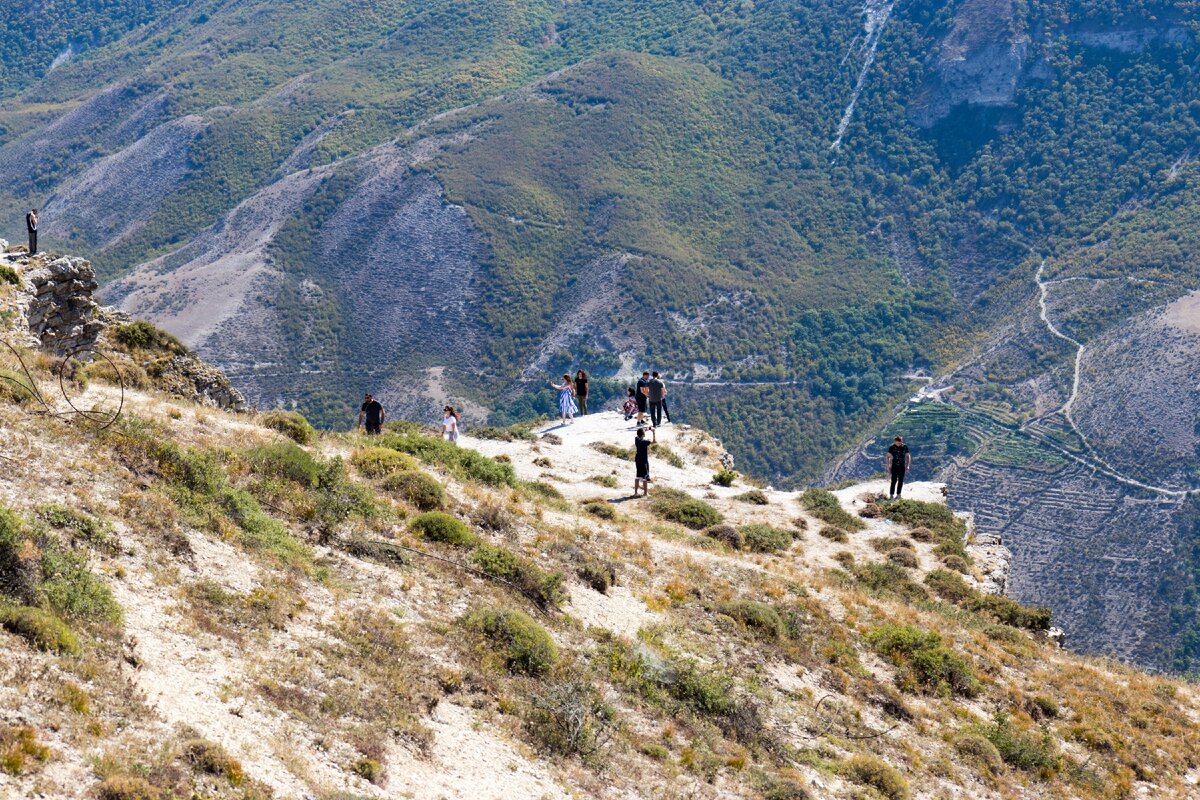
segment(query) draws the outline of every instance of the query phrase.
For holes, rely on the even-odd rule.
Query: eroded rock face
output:
[[[30,334],[39,346],[56,355],[62,356],[94,347],[104,325],[97,317],[98,305],[92,297],[97,287],[94,270],[87,260],[72,257],[38,258],[26,259],[23,275],[23,290],[18,299],[18,305],[22,312]]]

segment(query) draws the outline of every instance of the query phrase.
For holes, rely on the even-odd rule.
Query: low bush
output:
[[[957,605],[971,602],[978,596],[978,592],[957,574],[944,569],[935,569],[927,574],[924,582],[937,597]]]
[[[545,630],[526,614],[516,610],[497,608],[475,610],[464,619],[465,627],[478,633],[500,649],[506,665],[510,671],[539,677],[551,670],[558,660],[558,652],[553,640]]]
[[[830,525],[825,525],[818,531],[818,535],[828,540],[838,543],[848,543],[848,535],[844,529]]]
[[[930,572],[925,579],[925,583],[938,597],[970,611],[986,615],[1005,625],[1037,631],[1049,629],[1051,622],[1051,611],[1046,608],[1028,608],[1002,595],[986,595],[971,586],[957,574],[945,569],[938,569]]]
[[[112,338],[123,347],[130,350],[150,350],[175,354],[187,354],[187,348],[174,336],[144,320],[140,320],[129,323],[118,325],[113,329]]]
[[[0,265],[0,283],[20,286],[21,282],[20,276],[10,265]]]
[[[909,531],[909,536],[913,539],[919,542],[928,543],[934,542],[937,538],[936,534],[928,528],[920,526]]]
[[[596,442],[589,445],[594,449],[607,456],[627,461],[633,461],[636,455],[633,448],[625,448],[606,442]]]
[[[53,615],[40,609],[29,607],[0,605],[0,626],[12,633],[25,639],[32,645],[40,650],[75,655],[79,655],[80,649],[78,641],[74,634],[64,622]]]
[[[564,500],[562,492],[550,484],[543,481],[530,481],[522,483],[522,487],[532,494],[545,499],[556,500]]]
[[[773,639],[781,639],[785,637],[786,629],[782,618],[774,608],[762,602],[747,600],[737,600],[719,604],[716,610],[720,613],[732,618],[760,635]]]
[[[917,568],[919,565],[919,561],[916,555],[912,550],[900,548],[896,548],[887,552],[886,556],[889,562],[905,568]]]
[[[716,485],[727,487],[731,487],[738,477],[738,473],[732,470],[723,468],[713,475],[711,482]]]
[[[671,696],[701,714],[709,716],[724,716],[730,714],[735,704],[732,679],[723,673],[702,669],[697,662],[690,660],[672,664],[664,676],[665,686]]]
[[[578,677],[553,684],[534,694],[525,721],[527,728],[541,746],[548,751],[564,755],[576,755],[587,761],[594,761],[613,736],[616,720],[616,712],[604,699],[602,692],[590,682]]]
[[[989,774],[994,774],[1003,769],[1003,761],[998,750],[989,739],[981,735],[968,733],[955,737],[953,744],[955,751],[967,761],[973,764],[982,771]]]
[[[478,542],[478,538],[462,521],[447,513],[435,511],[430,511],[419,515],[410,522],[410,529],[426,539],[465,548],[475,546]]]
[[[746,549],[756,552],[767,553],[779,552],[787,549],[793,544],[793,536],[790,531],[774,527],[764,523],[753,523],[741,526],[739,530],[744,540]]]
[[[321,464],[307,451],[292,442],[280,442],[251,448],[246,454],[246,460],[257,474],[267,477],[279,478],[297,483],[305,487],[316,487],[321,474]]]
[[[117,542],[113,526],[108,521],[77,510],[56,504],[43,504],[36,509],[37,516],[51,527],[71,534],[74,543],[84,542],[106,552],[115,553],[117,549]]]
[[[140,776],[121,774],[111,776],[105,779],[96,790],[98,800],[160,800],[163,792]]]
[[[417,461],[409,455],[384,447],[370,447],[355,451],[350,458],[351,465],[363,476],[376,479],[385,477],[396,472],[412,471],[417,469]]]
[[[616,564],[612,561],[591,557],[578,567],[578,574],[581,579],[595,590],[603,594],[607,593],[608,589],[616,583],[617,573]]]
[[[766,495],[762,490],[756,489],[752,489],[736,496],[732,499],[755,505],[768,505],[769,501]]]
[[[705,532],[706,535],[714,539],[723,543],[732,549],[737,550],[742,550],[746,543],[745,536],[741,530],[729,524],[722,523],[708,528]]]
[[[619,484],[618,479],[612,475],[596,475],[589,478],[589,480],[607,488],[616,488]]]
[[[883,512],[888,519],[915,528],[924,528],[933,532],[939,540],[962,542],[966,537],[966,524],[945,505],[905,499],[901,499],[886,505]]]
[[[1016,768],[1033,773],[1044,779],[1050,778],[1061,769],[1062,761],[1055,743],[1049,732],[1045,730],[1038,732],[1020,730],[1015,727],[1010,716],[1000,711],[996,716],[993,723],[982,731],[982,735],[987,738],[996,749],[1004,762]]]
[[[907,782],[901,773],[880,758],[871,755],[855,754],[840,769],[846,777],[853,782],[868,786],[889,800],[907,800],[910,796],[910,790]]]
[[[351,771],[356,775],[373,784],[378,784],[382,780],[383,774],[383,768],[381,763],[377,760],[364,756],[355,760],[350,767]]]
[[[482,572],[513,584],[527,597],[542,607],[555,605],[563,599],[562,584],[563,578],[560,572],[550,573],[505,548],[484,543],[479,545],[471,554],[471,561]]]
[[[32,727],[21,725],[8,725],[0,722],[0,772],[14,776],[22,775],[29,771],[31,766],[44,762],[50,757],[50,749],[38,741],[36,732]]]
[[[198,771],[207,774],[223,777],[236,787],[245,782],[246,775],[240,762],[232,756],[219,744],[203,739],[193,739],[183,743],[183,757]]]
[[[855,566],[851,572],[857,584],[865,590],[873,594],[883,596],[894,596],[912,602],[928,600],[928,593],[922,586],[914,582],[904,568],[891,562],[875,562]]]
[[[491,426],[478,427],[471,431],[472,436],[479,439],[508,442],[519,441],[535,441],[537,437],[533,433],[531,429],[535,423],[519,423],[503,427]]]
[[[466,447],[459,447],[438,437],[427,436],[413,432],[400,433],[389,433],[380,438],[379,445],[417,457],[424,462],[441,466],[460,479],[475,481],[491,486],[504,486],[515,487],[519,484],[511,464],[501,463]]]
[[[299,444],[306,445],[311,444],[317,440],[317,432],[302,414],[296,411],[274,410],[262,414],[261,421],[263,425],[284,435]]]
[[[919,689],[933,694],[972,697],[982,692],[982,686],[964,659],[943,644],[938,633],[924,631],[912,625],[885,624],[871,630],[866,637],[871,646],[900,670],[898,680],[902,688],[913,690]]]
[[[848,531],[856,531],[861,530],[867,526],[862,520],[846,511],[842,507],[836,496],[827,490],[811,488],[802,493],[799,501],[803,507],[820,520]]]
[[[683,458],[673,451],[664,443],[653,443],[650,448],[650,453],[659,459],[664,461],[673,467],[681,469],[686,465]]]
[[[706,502],[691,497],[682,491],[663,488],[655,491],[650,497],[650,507],[651,511],[666,520],[678,523],[695,530],[707,528],[722,522],[723,518],[719,512]]]
[[[868,542],[875,551],[882,553],[886,553],[896,548],[913,549],[913,544],[908,539],[901,537],[875,537]]]
[[[947,568],[961,574],[970,574],[970,567],[964,558],[956,554],[945,554],[940,559],[941,563]]]
[[[442,508],[445,503],[445,490],[441,483],[431,475],[419,470],[393,473],[384,479],[383,486],[386,490],[396,493],[404,500],[421,511],[431,511]]]
[[[616,510],[611,504],[601,501],[587,502],[583,507],[585,511],[592,515],[605,520],[612,520],[616,518]]]
[[[498,503],[484,502],[471,513],[472,522],[482,529],[496,533],[509,533],[515,526],[515,520],[512,514]]]
[[[23,406],[33,401],[37,396],[36,388],[27,377],[7,369],[0,368],[0,399],[9,403]]]
[[[91,571],[86,553],[78,550],[65,550],[51,544],[42,552],[41,565],[43,579],[40,589],[48,606],[58,614],[69,620],[92,623],[120,624],[122,617],[121,609],[105,582]]]

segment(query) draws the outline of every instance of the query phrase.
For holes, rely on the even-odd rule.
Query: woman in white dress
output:
[[[452,406],[446,405],[443,410],[442,436],[452,443],[457,444],[459,433],[459,419],[458,414]]]

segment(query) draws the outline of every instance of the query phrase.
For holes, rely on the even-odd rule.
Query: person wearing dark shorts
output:
[[[649,446],[656,441],[656,434],[653,428],[650,428],[652,438],[647,439],[645,435],[646,425],[638,425],[635,440],[635,470],[634,497],[638,497],[639,487],[644,494],[648,495],[648,485],[650,480],[649,467]]]
[[[890,475],[889,499],[897,499],[901,497],[906,473],[911,464],[911,455],[908,447],[901,436],[896,436],[893,443],[885,456],[885,469]]]
[[[386,412],[382,405],[368,392],[364,398],[358,417],[358,428],[362,429],[365,423],[366,435],[379,435],[382,431],[382,426],[386,416]]]
[[[636,388],[636,397],[638,412],[636,421],[641,422],[645,420],[648,404],[648,386],[650,379],[650,375],[649,371],[643,371],[641,378],[637,381]]]
[[[665,384],[658,372],[654,371],[650,380],[647,384],[647,394],[651,423],[654,428],[659,427],[662,423],[664,401],[666,393]]]

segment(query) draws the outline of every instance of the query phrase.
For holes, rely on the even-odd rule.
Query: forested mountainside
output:
[[[1058,606],[1076,642],[1164,667],[1195,668],[1197,647],[1194,510],[1184,475],[1196,448],[1193,405],[1167,400],[1190,351],[1186,304],[1166,307],[1199,287],[1194,273],[1200,107],[1196,2],[790,2],[504,3],[492,2],[273,3],[244,1],[138,5],[135,17],[113,9],[66,57],[55,43],[8,52],[0,124],[0,209],[15,222],[30,204],[44,207],[43,241],[91,255],[115,302],[164,325],[226,370],[258,405],[296,404],[324,424],[346,423],[350,393],[369,384],[409,415],[424,415],[448,396],[500,422],[546,407],[538,381],[582,360],[599,377],[652,366],[669,370],[678,412],[717,433],[745,468],[783,485],[876,469],[870,439],[900,410],[919,412],[896,423],[920,440],[918,468],[946,474],[965,505],[1015,543],[1018,596]],[[918,369],[955,388],[910,409]],[[1041,519],[1021,512],[1023,498],[1041,489],[1065,493]],[[1132,386],[1145,405],[1113,417]],[[8,18],[50,13],[17,5]],[[1079,583],[1045,579],[1065,568]]]

